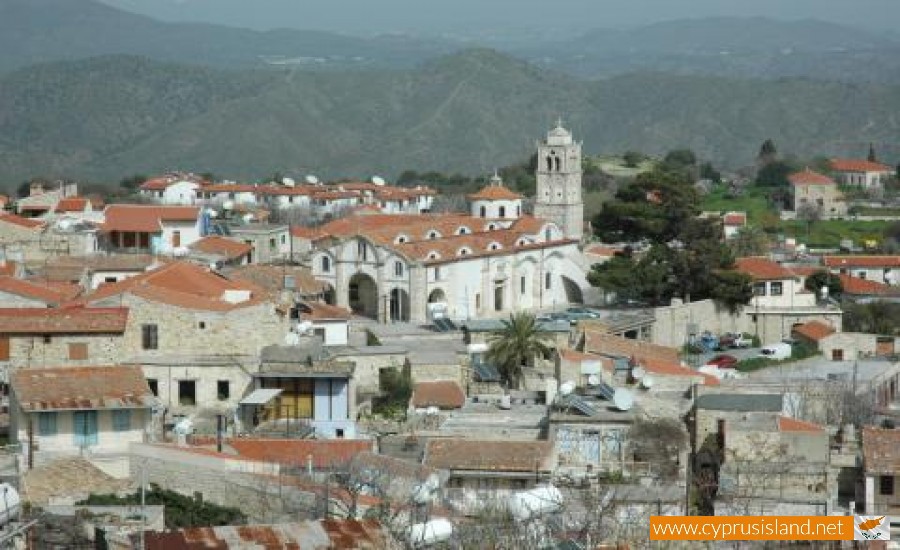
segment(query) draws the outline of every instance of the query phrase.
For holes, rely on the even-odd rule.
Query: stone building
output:
[[[544,141],[538,144],[538,159],[536,175],[537,189],[535,212],[536,217],[552,221],[561,229],[565,238],[580,241],[583,235],[583,213],[584,207],[582,193],[582,143],[574,141],[572,134],[560,124],[548,133]]]
[[[793,209],[796,215],[817,216],[823,219],[829,219],[841,217],[847,214],[847,204],[844,196],[839,190],[836,182],[827,176],[815,172],[807,168],[801,172],[790,174],[788,178],[793,190]]]

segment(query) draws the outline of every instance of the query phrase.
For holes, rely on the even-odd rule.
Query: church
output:
[[[583,302],[588,287],[580,247],[583,229],[581,146],[560,124],[538,145],[537,190],[534,216],[523,213],[523,197],[505,186],[496,174],[482,190],[468,196],[469,212],[445,214],[367,214],[362,212],[322,225],[311,244],[311,267],[315,277],[328,285],[327,301],[383,322],[406,321],[425,324],[438,315],[457,320],[508,316],[512,312],[522,310],[548,310]]]

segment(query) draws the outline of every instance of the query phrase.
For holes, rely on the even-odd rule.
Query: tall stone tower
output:
[[[584,207],[582,193],[582,144],[574,141],[571,133],[563,127],[560,120],[556,128],[549,131],[545,140],[538,144],[536,179],[537,193],[535,207],[535,216],[556,222],[567,238],[582,240],[583,235],[583,213]]]

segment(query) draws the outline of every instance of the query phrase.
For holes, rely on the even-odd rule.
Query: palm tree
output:
[[[503,379],[509,387],[517,387],[522,377],[522,367],[526,365],[537,356],[545,356],[549,354],[551,348],[545,343],[551,338],[551,334],[538,326],[534,315],[526,312],[518,312],[510,315],[509,320],[502,320],[503,328],[493,332],[489,337],[489,348],[486,355],[486,359],[497,367]]]

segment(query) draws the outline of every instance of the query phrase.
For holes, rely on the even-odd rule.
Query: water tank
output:
[[[515,520],[524,521],[558,511],[562,508],[563,497],[560,491],[552,485],[537,487],[527,491],[514,492],[507,501],[508,510]]]
[[[409,540],[410,544],[414,547],[423,547],[448,541],[451,537],[453,533],[453,525],[448,519],[440,518],[423,523],[413,525],[410,529]]]
[[[0,526],[5,525],[19,518],[21,507],[21,499],[16,489],[11,485],[7,483],[0,483]]]

